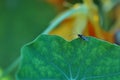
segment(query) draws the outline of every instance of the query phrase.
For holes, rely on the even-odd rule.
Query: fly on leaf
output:
[[[79,34],[78,33],[78,37],[86,41],[88,41],[88,38],[83,35]]]

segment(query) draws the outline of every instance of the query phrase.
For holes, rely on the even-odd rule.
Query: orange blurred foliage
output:
[[[48,0],[46,1],[53,5],[60,11],[62,11],[64,8],[63,4],[64,0]]]
[[[54,35],[58,35],[68,40],[73,40],[71,39],[77,38],[73,36],[73,32],[72,34],[74,28],[73,23],[75,19],[76,18],[70,18],[65,20],[64,20],[59,26],[51,31],[50,34]],[[104,39],[105,40],[113,43],[114,41],[113,34],[109,32],[104,31],[103,29],[99,27],[93,26],[91,22],[88,20],[87,25],[84,31],[83,30],[83,35],[89,36],[93,36],[97,38]],[[76,34],[77,36],[77,33]]]
[[[89,11],[88,10],[89,14],[88,12],[89,15],[85,15],[87,16],[86,25],[83,31],[82,32],[83,35],[89,36],[93,36],[97,38],[105,40],[113,43],[114,41],[114,39],[113,34],[115,33],[104,31],[100,25],[99,20],[98,10],[96,6],[91,2],[90,4],[90,2],[88,3],[86,2],[83,4],[87,6]],[[79,16],[75,15],[77,16],[72,16],[68,18],[63,21],[61,21],[63,22],[49,33],[51,34],[58,35],[63,37],[64,38],[68,40],[71,40],[77,37],[78,36],[76,36],[71,35],[75,32],[72,30],[74,30],[76,26],[75,23],[77,18],[79,18]],[[50,2],[54,4],[60,5],[62,4],[64,0],[47,0]],[[79,26],[80,27],[82,26],[80,26],[82,24],[78,23],[76,23],[80,25]],[[76,34],[76,35],[78,34],[77,30],[76,32],[75,30]],[[76,7],[76,5],[73,6],[75,9]],[[77,6],[81,6],[79,5],[77,5]]]

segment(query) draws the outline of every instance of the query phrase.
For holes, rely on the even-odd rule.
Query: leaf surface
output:
[[[83,38],[78,38],[70,42],[66,41],[60,37],[56,36],[44,35],[40,35],[37,39],[30,43],[25,45],[22,49],[22,55],[21,53],[22,61],[20,67],[17,74],[17,80],[119,80],[120,78],[120,47],[114,44],[111,44],[102,40],[97,39],[92,37],[87,37],[88,39],[88,41],[81,39]]]

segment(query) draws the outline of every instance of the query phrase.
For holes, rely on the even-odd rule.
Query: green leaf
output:
[[[116,44],[111,44],[107,42],[91,37],[87,37],[88,39],[88,41],[85,40],[81,38],[76,39],[70,42],[66,41],[60,37],[56,36],[44,35],[40,35],[37,39],[30,43],[26,45],[22,48],[22,52],[21,56],[22,60],[20,67],[17,74],[17,80],[119,80],[120,78],[120,46],[114,45]]]
[[[3,71],[0,67],[0,80],[13,80],[9,75],[2,77],[1,77],[3,73]]]

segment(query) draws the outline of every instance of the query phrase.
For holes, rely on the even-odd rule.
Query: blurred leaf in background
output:
[[[13,78],[10,78],[12,77],[8,75],[1,78],[1,74],[2,75],[4,71],[0,68],[0,80],[13,80]]]
[[[83,0],[64,0],[72,4],[81,3],[83,3]]]
[[[26,43],[32,40],[45,29],[46,29],[51,20],[53,19],[57,12],[56,8],[47,2],[48,1],[42,0],[0,0],[0,67],[2,67],[4,69],[14,61],[19,55],[21,46]]]
[[[116,0],[113,4],[113,1],[111,0],[105,0],[107,1],[101,0],[103,1],[95,0],[83,0],[83,2],[75,0],[75,2],[78,4],[75,4],[74,3],[72,0],[65,0],[69,2],[69,3],[73,3],[74,5],[68,10],[69,11],[64,12],[55,19],[46,31],[49,30],[49,32],[47,33],[54,34],[64,37],[66,39],[70,40],[75,38],[75,36],[69,36],[74,33],[78,34],[79,33],[81,34],[93,36],[98,38],[103,39],[110,42],[114,43],[116,42],[115,37],[114,39],[116,33],[115,29],[118,30],[120,30],[119,24],[120,22],[120,18],[118,17],[116,17],[116,21],[112,19],[115,18],[115,15],[119,16],[120,12],[119,1]],[[109,13],[110,11],[114,14],[112,16],[107,16],[109,15],[105,13]],[[105,7],[106,6],[110,9],[108,11]],[[110,21],[114,21],[115,24],[112,24],[113,22]],[[117,7],[114,10],[114,8],[116,5]],[[108,24],[111,24],[111,25],[108,26]],[[114,17],[113,18],[109,18],[112,17]],[[107,4],[109,5],[105,5],[106,4]],[[102,6],[103,4],[103,8]],[[80,3],[77,3],[78,2]]]
[[[113,42],[113,36],[112,34],[105,31],[102,28],[100,24],[99,11],[98,7],[96,5],[93,1],[94,0],[86,0],[82,1],[85,3],[81,4],[76,4],[71,8],[67,11],[63,13],[57,18],[53,21],[53,25],[52,23],[47,30],[49,30],[49,28],[52,30],[47,33],[59,35],[65,38],[66,39],[70,40],[75,38],[78,36],[74,35],[76,36],[68,36],[74,33],[79,34],[77,33],[81,34],[93,36],[98,38],[103,39],[108,41]]]
[[[98,2],[101,4],[98,6],[101,12],[102,21],[101,19],[102,24],[101,24],[103,29],[107,31],[109,31],[113,26],[114,22],[116,22],[116,21],[112,19],[115,19],[116,14],[117,16],[116,11],[119,10],[119,9],[116,10],[117,7],[116,7],[120,2],[119,0],[102,0]],[[118,14],[120,14],[119,11]]]
[[[45,0],[55,6],[57,8],[58,12],[64,11],[65,9],[64,5],[63,5],[65,1],[66,0]]]

